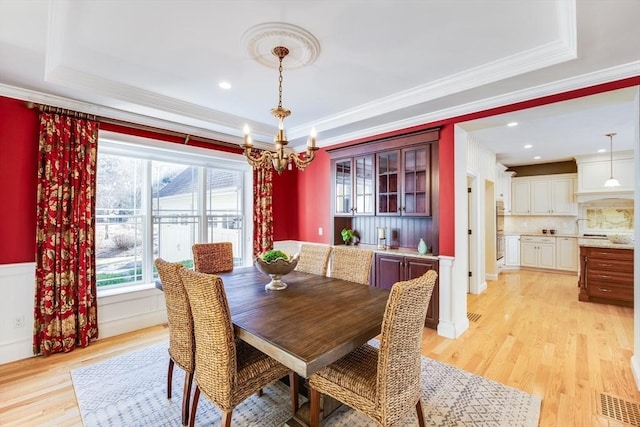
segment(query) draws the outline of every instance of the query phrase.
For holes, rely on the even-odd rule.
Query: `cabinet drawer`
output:
[[[601,270],[604,272],[608,271],[623,272],[633,274],[634,270],[634,266],[633,263],[626,260],[612,259],[602,258],[598,258],[591,256],[588,259],[588,268],[591,270]]]
[[[528,236],[524,235],[522,236],[521,237],[521,242],[534,243],[548,243],[555,244],[556,240],[556,238],[555,237],[533,236]]]
[[[588,291],[589,296],[611,299],[626,301],[633,301],[633,286],[617,286],[610,283],[612,282],[598,281],[594,280],[589,282]]]
[[[597,248],[588,248],[587,255],[589,259],[593,258],[604,259],[616,259],[621,261],[625,261],[633,263],[634,254],[633,250],[619,249]]]
[[[609,284],[613,286],[622,286],[627,285],[633,288],[633,273],[628,273],[604,270],[597,270],[587,269],[587,282],[588,286],[591,286],[592,281],[598,281]]]

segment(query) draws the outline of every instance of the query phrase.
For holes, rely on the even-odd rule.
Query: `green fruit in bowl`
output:
[[[281,250],[269,250],[262,255],[262,260],[268,263],[270,263],[278,259],[289,260],[290,256],[285,252]]]

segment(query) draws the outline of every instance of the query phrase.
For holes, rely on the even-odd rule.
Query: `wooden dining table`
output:
[[[305,378],[349,353],[380,333],[389,290],[369,286],[334,278],[294,271],[283,277],[283,281],[289,285],[285,290],[267,291],[264,287],[271,279],[253,267],[241,267],[227,273],[218,273],[223,281],[236,336],[282,363]]]

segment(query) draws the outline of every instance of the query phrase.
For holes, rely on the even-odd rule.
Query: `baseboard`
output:
[[[465,319],[459,322],[444,322],[442,319],[438,324],[437,331],[438,335],[446,337],[446,338],[455,339],[462,335],[469,327],[469,321],[465,316]]]
[[[33,357],[32,343],[32,339],[22,339],[11,342],[7,342],[0,344],[0,364],[3,364],[32,357]]]
[[[632,372],[636,385],[636,390],[640,391],[640,359],[637,355],[633,355],[630,360]]]
[[[166,310],[157,310],[159,311],[150,312],[126,318],[117,319],[105,322],[99,322],[99,338],[106,338],[145,328],[156,325],[162,324],[167,322],[167,317]]]

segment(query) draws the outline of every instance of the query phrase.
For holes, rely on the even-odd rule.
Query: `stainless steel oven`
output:
[[[496,258],[498,261],[504,258],[505,247],[504,228],[504,203],[501,201],[497,201],[496,204]]]

